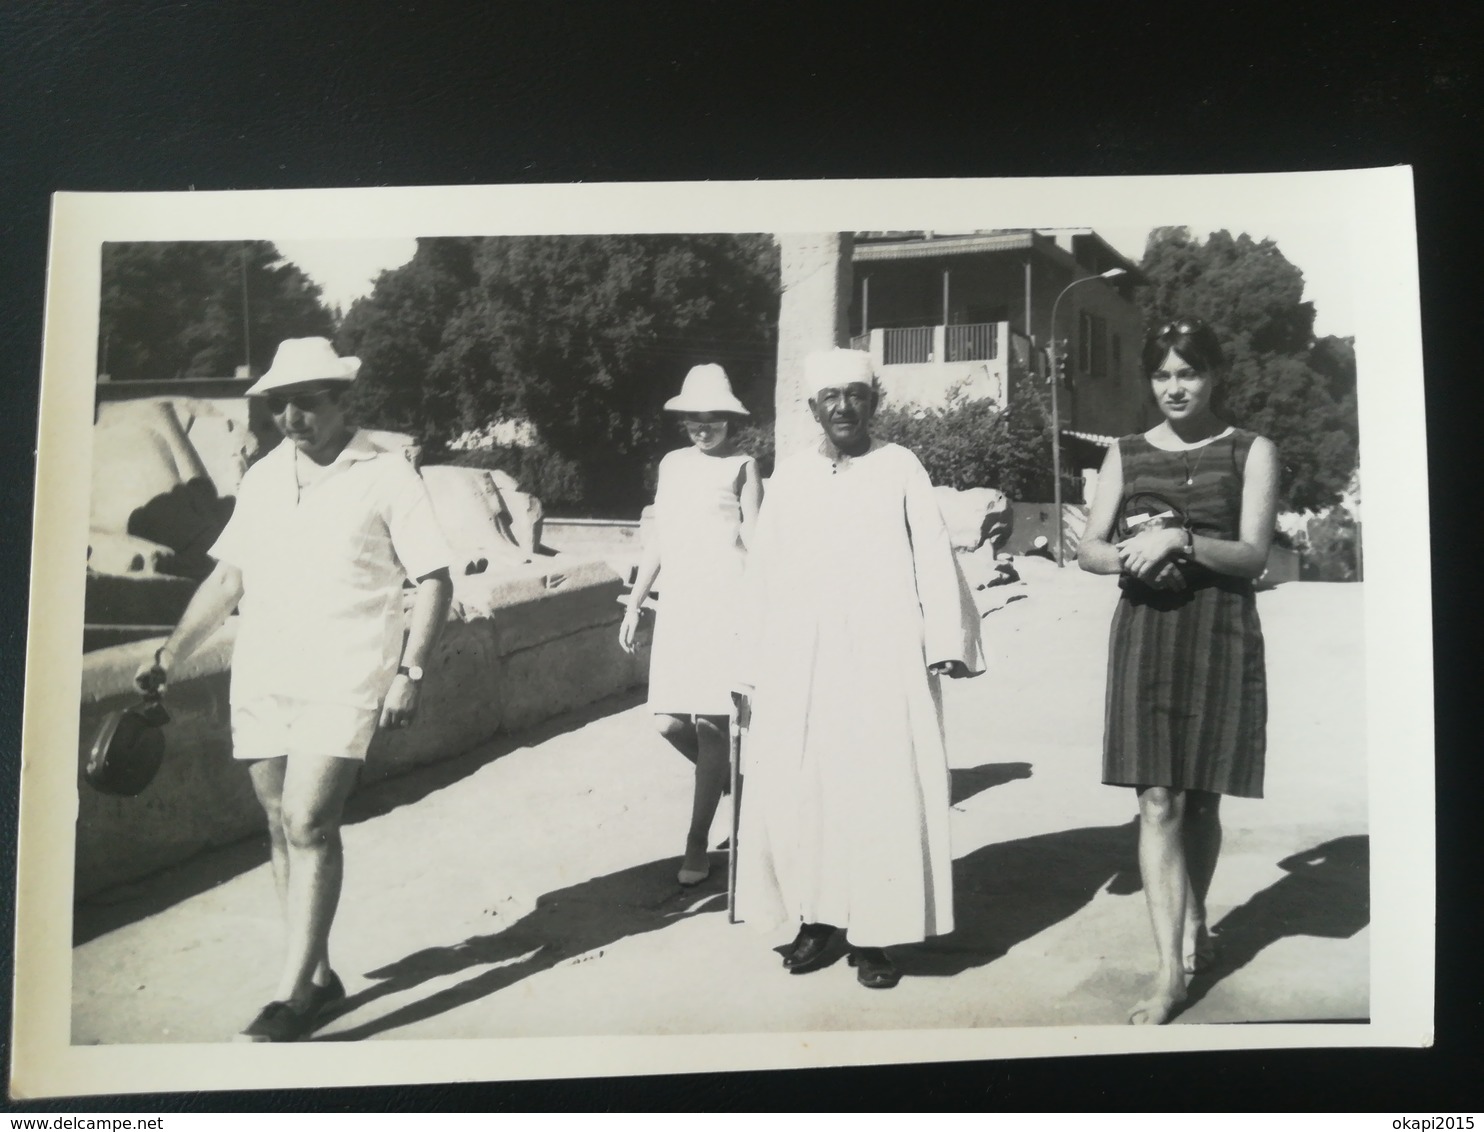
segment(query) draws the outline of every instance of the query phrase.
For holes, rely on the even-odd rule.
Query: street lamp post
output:
[[[1064,287],[1053,302],[1050,324],[1049,346],[1051,373],[1052,458],[1055,534],[1055,560],[1058,567],[1064,566],[1063,502],[1062,498],[1060,453],[1060,425],[1058,392],[1060,380],[1057,341],[1057,313],[1061,299],[1075,286],[1095,279],[1112,280],[1127,274],[1125,269],[1116,267],[1095,275],[1076,279]]]

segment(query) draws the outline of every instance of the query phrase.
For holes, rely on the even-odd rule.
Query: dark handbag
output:
[[[1128,494],[1123,500],[1117,519],[1117,539],[1122,541],[1146,530],[1157,529],[1186,529],[1187,523],[1186,516],[1181,508],[1166,497],[1154,492],[1140,491]]]
[[[145,695],[140,702],[128,708],[110,712],[102,721],[93,739],[84,773],[85,780],[95,789],[106,794],[132,797],[143,791],[151,782],[162,764],[166,740],[161,729],[171,719],[157,691]]]

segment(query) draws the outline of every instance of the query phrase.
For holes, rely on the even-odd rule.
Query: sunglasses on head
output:
[[[1157,337],[1166,337],[1172,335],[1188,336],[1204,328],[1205,324],[1202,320],[1193,318],[1187,318],[1165,323],[1157,332]]]

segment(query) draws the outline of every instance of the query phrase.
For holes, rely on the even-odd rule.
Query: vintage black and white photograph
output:
[[[441,1080],[1252,1046],[1422,1044],[1429,1039],[1430,963],[1382,963],[1431,891],[1372,851],[1372,838],[1431,852],[1429,771],[1402,782],[1376,755],[1399,741],[1428,752],[1427,722],[1397,709],[1427,692],[1427,559],[1397,545],[1427,527],[1414,254],[1406,170],[1229,178],[823,185],[568,187],[62,198],[48,311],[37,536],[52,564],[33,592],[18,958],[17,1071],[85,1090]]]

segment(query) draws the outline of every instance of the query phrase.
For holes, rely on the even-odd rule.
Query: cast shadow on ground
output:
[[[675,880],[676,858],[648,862],[542,895],[531,912],[504,929],[448,946],[423,949],[367,974],[380,982],[347,998],[337,1012],[340,1016],[391,995],[411,990],[426,982],[472,970],[478,972],[458,983],[401,1006],[382,1016],[316,1039],[322,1041],[356,1041],[425,1020],[476,1001],[525,979],[581,957],[600,962],[603,950],[624,939],[658,930],[700,914],[725,909],[726,853],[711,854],[711,878],[694,888],[680,888]]]
[[[1213,928],[1217,949],[1214,965],[1192,978],[1184,1010],[1189,1010],[1221,980],[1248,964],[1262,951],[1285,937],[1303,935],[1337,939],[1350,938],[1370,923],[1369,881],[1369,840],[1365,834],[1337,838],[1278,862],[1288,874],[1228,913]]]
[[[958,768],[951,770],[951,787],[950,804],[954,807],[985,791],[1017,780],[1032,777],[1032,765],[1024,762],[990,763],[970,768]]]
[[[324,1041],[359,1040],[425,1020],[500,991],[521,980],[585,955],[600,960],[602,950],[628,937],[645,934],[699,914],[721,912],[725,906],[726,853],[712,853],[711,879],[693,889],[680,889],[675,882],[675,859],[663,859],[602,876],[539,897],[535,910],[503,930],[446,947],[428,948],[367,974],[379,983],[344,1000],[340,1016],[387,996],[408,991],[426,982],[475,968],[487,968],[469,978],[374,1019],[319,1038]],[[1002,763],[952,771],[954,804],[988,789],[1031,775],[1028,763]]]
[[[1072,829],[984,846],[954,862],[955,931],[922,944],[892,950],[899,967],[908,976],[948,977],[989,964],[1016,945],[1080,911],[1102,890],[1123,896],[1140,890],[1136,855],[1137,819],[1121,825]]]
[[[126,883],[78,900],[74,906],[73,946],[81,945],[109,932],[155,914],[267,863],[270,858],[266,831],[225,846],[208,849],[183,862],[136,881]],[[568,733],[606,716],[622,712],[643,701],[646,692],[640,688],[605,698],[518,733],[498,735],[467,752],[396,777],[360,781],[347,804],[344,825],[353,825],[415,803],[466,778],[505,755]]]

